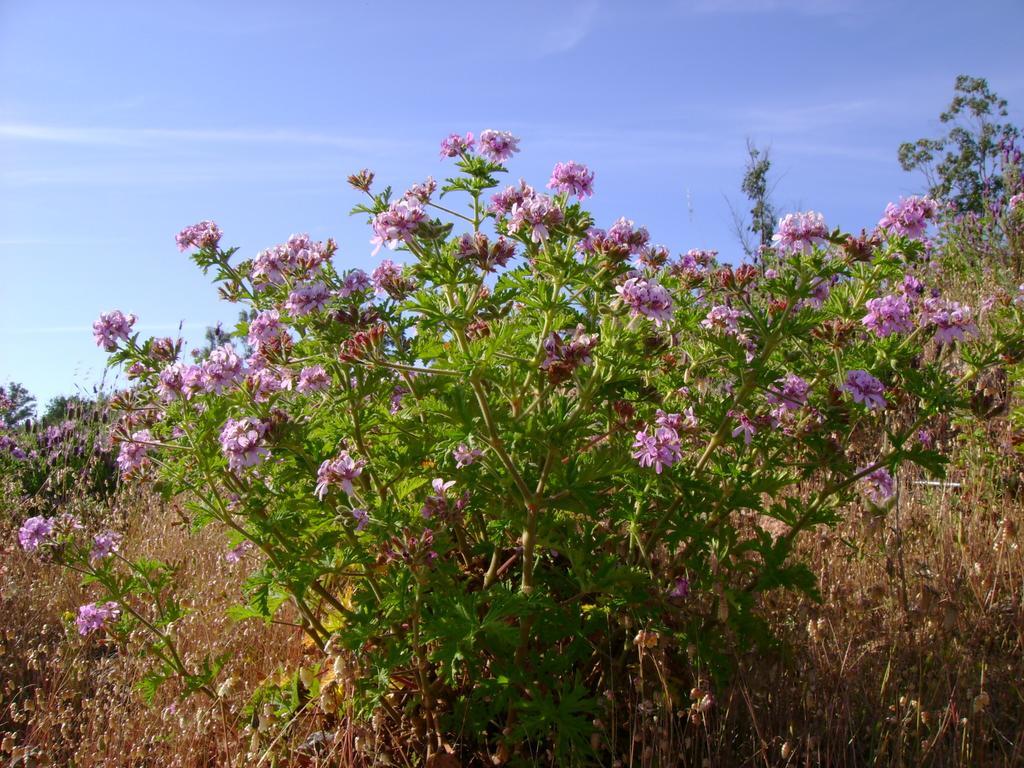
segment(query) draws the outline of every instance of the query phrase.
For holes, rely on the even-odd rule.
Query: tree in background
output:
[[[750,204],[749,221],[729,203],[736,234],[746,255],[750,257],[755,256],[761,247],[767,247],[771,245],[777,218],[777,211],[770,194],[775,185],[769,183],[768,175],[771,165],[769,149],[759,149],[748,139],[747,144],[748,158],[740,188]]]
[[[9,382],[6,388],[0,387],[0,419],[11,428],[23,426],[35,416],[35,409],[36,399],[22,384],[15,382]]]
[[[1007,101],[990,90],[986,79],[959,74],[954,85],[955,95],[947,110],[940,115],[941,123],[950,126],[948,133],[941,138],[924,138],[902,144],[898,151],[899,162],[905,171],[922,171],[929,186],[928,194],[933,197],[953,202],[960,211],[982,213],[991,199],[999,199],[1005,185],[998,163],[1001,153],[1021,135],[1019,129],[1010,123],[1000,121],[1008,116]]]

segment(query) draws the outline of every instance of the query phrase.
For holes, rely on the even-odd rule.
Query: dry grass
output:
[[[1024,554],[1020,537],[1022,468],[1004,421],[994,420],[978,434],[961,439],[947,485],[925,485],[917,475],[904,475],[899,505],[884,519],[854,511],[838,528],[809,535],[803,545],[821,582],[822,603],[780,594],[765,608],[780,647],[775,652],[737,659],[738,672],[730,687],[718,690],[701,680],[691,694],[665,699],[656,668],[666,663],[665,648],[653,648],[635,670],[637,696],[629,708],[631,744],[611,743],[607,764],[642,765],[858,766],[863,765],[1024,765]],[[241,706],[260,682],[301,661],[305,646],[294,627],[230,622],[223,610],[237,600],[246,565],[230,566],[223,559],[224,541],[214,529],[189,535],[178,512],[144,494],[122,496],[112,513],[128,520],[127,550],[177,563],[182,594],[198,596],[192,612],[177,630],[187,654],[200,650],[231,653],[226,673],[239,681],[224,707],[199,698],[174,706],[170,690],[148,708],[133,689],[145,666],[137,655],[73,635],[67,620],[82,598],[76,578],[7,547],[0,572],[0,630],[3,634],[2,753],[11,765],[138,766],[256,765],[280,730],[279,722],[264,733],[240,717]],[[265,765],[344,765],[352,763],[354,732],[345,719],[312,707],[273,744]],[[328,757],[313,758],[307,737],[316,730],[325,733]]]

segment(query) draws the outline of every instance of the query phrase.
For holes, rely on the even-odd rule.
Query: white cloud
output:
[[[565,53],[575,48],[586,39],[594,27],[600,7],[598,0],[584,0],[573,5],[567,15],[560,19],[547,23],[541,37],[539,51],[540,55],[547,56]],[[553,3],[552,7],[559,7]]]
[[[790,13],[820,16],[843,14],[853,11],[856,4],[851,0],[682,0],[681,7],[692,12],[704,14],[767,13]]]
[[[237,143],[276,144],[329,147],[338,148],[361,153],[387,153],[417,147],[414,142],[358,136],[350,136],[338,133],[301,131],[286,129],[199,129],[62,126],[33,123],[0,122],[0,140],[53,143],[79,145],[126,147],[144,147],[162,144],[189,143]]]

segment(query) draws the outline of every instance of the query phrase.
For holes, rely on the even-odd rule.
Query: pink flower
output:
[[[327,244],[311,240],[308,234],[292,234],[286,243],[274,246],[259,253],[253,263],[253,281],[258,284],[267,283],[276,285],[282,283],[287,275],[299,277],[305,276],[315,271],[329,259],[334,247],[330,239]]]
[[[453,457],[456,461],[456,468],[463,468],[471,465],[484,454],[480,449],[470,449],[465,443],[460,443],[453,452]]]
[[[54,526],[53,519],[40,516],[34,516],[25,520],[19,530],[18,539],[21,546],[25,551],[34,551],[41,545],[47,543],[53,532]]]
[[[798,375],[787,373],[784,377],[778,380],[768,391],[766,398],[769,403],[776,406],[776,410],[787,411],[795,411],[806,405],[810,386],[808,382]]]
[[[298,383],[296,386],[297,391],[304,394],[324,390],[330,387],[330,377],[322,365],[313,365],[315,366],[306,367],[301,370]]]
[[[643,278],[630,278],[621,286],[617,286],[616,290],[625,304],[631,308],[631,316],[636,317],[642,315],[652,319],[657,327],[672,320],[673,302],[670,294],[664,287],[653,281],[649,281]]]
[[[83,636],[104,628],[109,621],[116,621],[120,614],[120,610],[117,602],[109,601],[103,604],[89,603],[81,606],[75,621],[79,634]]]
[[[542,345],[546,355],[545,360],[540,364],[541,369],[547,371],[552,378],[558,381],[566,379],[581,365],[588,365],[592,363],[591,353],[597,346],[599,339],[597,334],[587,334],[582,323],[575,330],[571,336],[564,340],[560,334],[552,332]]]
[[[773,236],[773,241],[783,253],[809,252],[815,246],[824,244],[827,240],[829,233],[822,214],[812,211],[788,214],[780,220],[778,230]]]
[[[145,464],[147,455],[151,447],[149,444],[154,440],[148,428],[132,433],[130,440],[122,442],[116,462],[122,473],[128,474],[138,469]]]
[[[865,494],[875,505],[882,506],[895,495],[895,484],[892,476],[887,469],[880,467],[864,477],[860,481],[865,489]]]
[[[562,211],[549,196],[541,194],[535,194],[524,198],[521,202],[514,203],[509,214],[508,228],[510,233],[520,232],[525,226],[529,231],[530,239],[536,243],[544,242],[549,236],[549,228],[562,223],[564,217]]]
[[[229,469],[237,473],[243,469],[258,464],[269,455],[269,450],[263,445],[268,425],[250,416],[239,419],[229,419],[222,429],[219,437],[222,450],[228,460]]]
[[[574,161],[563,163],[559,162],[555,165],[550,179],[546,187],[569,195],[574,195],[582,200],[593,195],[593,187],[594,173],[585,166]]]
[[[191,398],[194,393],[199,391],[203,388],[202,379],[202,370],[200,366],[190,365],[180,362],[176,362],[166,367],[159,375],[157,386],[157,393],[164,402],[170,402],[181,396],[187,400]]]
[[[432,177],[428,177],[421,183],[415,183],[404,193],[403,198],[411,202],[425,204],[429,203],[432,196],[437,188],[437,183]]]
[[[372,283],[370,277],[362,270],[357,268],[350,271],[344,278],[342,287],[339,292],[340,297],[347,298],[351,295],[364,292],[372,287]]]
[[[266,310],[261,312],[250,322],[247,339],[249,344],[254,350],[258,351],[263,344],[272,344],[280,340],[285,334],[280,322],[280,313],[276,310]]]
[[[432,487],[435,493],[426,499],[424,505],[421,509],[421,514],[424,519],[429,519],[436,516],[442,519],[447,518],[450,511],[447,496],[447,490],[455,484],[455,481],[445,481],[441,478],[435,478],[432,482]]]
[[[1009,211],[1024,210],[1024,193],[1019,193],[1010,197],[1008,203]]]
[[[306,283],[295,287],[290,293],[284,305],[285,309],[294,317],[304,316],[323,309],[326,305],[331,296],[329,289],[324,283],[317,282],[315,283]]]
[[[124,315],[119,309],[114,311],[101,313],[100,317],[93,323],[93,335],[97,346],[103,347],[106,351],[111,352],[117,350],[117,341],[125,341],[129,339],[132,327],[138,318],[133,314]]]
[[[869,299],[866,303],[868,314],[863,318],[862,324],[878,336],[883,338],[895,333],[906,333],[913,330],[914,325],[911,319],[912,309],[906,295],[893,294],[878,298]]]
[[[972,312],[970,307],[954,301],[950,301],[939,298],[930,298],[925,300],[922,315],[923,322],[936,326],[935,340],[941,343],[950,343],[954,340],[964,340],[967,334],[975,334],[979,331],[972,319]]]
[[[669,593],[670,597],[678,599],[684,599],[690,594],[690,585],[689,580],[685,577],[680,577],[675,580],[672,588]]]
[[[227,344],[213,349],[202,365],[202,385],[207,392],[219,394],[226,388],[233,385],[243,378],[245,371],[244,363],[231,344]]]
[[[203,220],[184,229],[176,235],[176,243],[181,253],[192,247],[200,249],[216,248],[222,235],[221,230],[213,221]]]
[[[440,146],[440,154],[442,158],[454,158],[471,151],[474,146],[474,138],[472,133],[468,133],[463,137],[456,133],[452,133],[443,139]]]
[[[653,432],[641,431],[636,433],[631,455],[643,467],[653,467],[659,475],[665,467],[670,467],[682,459],[682,453],[679,435],[674,428],[666,426],[654,427]]]
[[[519,139],[514,136],[510,132],[487,129],[481,132],[479,139],[479,152],[493,162],[502,163],[509,159],[514,154],[518,152]]]
[[[740,412],[730,411],[729,414],[737,420],[738,425],[731,433],[734,438],[742,435],[745,444],[750,445],[753,437],[757,432],[757,428],[753,421],[745,414]]]
[[[224,556],[224,560],[231,564],[235,564],[241,561],[245,554],[252,549],[252,541],[244,540],[227,551]]]
[[[119,551],[122,538],[122,534],[112,531],[106,531],[96,535],[93,540],[93,544],[89,559],[94,562],[104,559]]]
[[[321,501],[325,498],[331,486],[338,485],[350,496],[354,493],[352,481],[359,477],[366,464],[364,460],[353,459],[346,450],[342,450],[336,458],[325,460],[319,467],[315,494]]]
[[[382,296],[386,295],[398,302],[416,288],[414,280],[404,276],[402,266],[390,260],[385,259],[371,272],[371,281],[377,294]]]
[[[401,199],[391,204],[389,208],[375,216],[371,225],[375,235],[370,242],[375,245],[374,256],[378,253],[382,245],[386,245],[389,249],[393,250],[398,247],[401,243],[411,241],[418,228],[427,218],[423,208],[418,204],[405,199]]]
[[[879,228],[890,233],[916,239],[921,237],[924,233],[930,220],[934,219],[938,210],[938,205],[934,200],[924,197],[913,196],[901,200],[897,203],[888,203],[884,215],[878,224]]]
[[[589,229],[584,239],[577,245],[577,249],[580,253],[601,255],[609,259],[619,261],[640,253],[649,242],[649,234],[647,229],[643,227],[636,227],[633,221],[621,216],[607,231],[599,228],[593,228]]]
[[[733,336],[738,336],[740,332],[739,321],[743,313],[726,305],[716,305],[710,309],[705,319],[700,322],[700,326],[710,331],[716,331]]]
[[[888,405],[883,395],[885,387],[879,380],[864,370],[857,370],[848,371],[844,385],[840,388],[849,393],[855,402],[862,403],[871,410],[882,410]]]
[[[369,523],[369,515],[366,509],[359,508],[351,508],[351,513],[356,522],[356,531],[363,531]]]
[[[492,196],[488,211],[497,216],[505,216],[509,214],[513,207],[536,194],[533,188],[520,179],[519,186],[509,186],[504,190]]]

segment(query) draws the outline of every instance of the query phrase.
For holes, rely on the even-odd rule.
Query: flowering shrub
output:
[[[969,409],[972,383],[986,370],[1021,358],[1021,306],[1007,299],[980,313],[944,297],[931,280],[924,234],[935,205],[915,198],[890,207],[874,235],[856,238],[828,229],[819,212],[789,214],[758,264],[719,265],[714,252],[693,250],[676,259],[627,218],[599,230],[578,201],[593,194],[593,173],[578,162],[559,163],[544,194],[522,181],[503,188],[498,180],[519,141],[504,132],[446,137],[440,151],[459,171],[439,186],[431,179],[396,198],[365,170],[349,180],[367,199],[354,210],[369,217],[373,246],[404,253],[405,265],[386,259],[370,274],[341,266],[336,245],[300,235],[240,262],[210,221],[187,228],[177,239],[227,298],[253,312],[234,332],[253,352],[246,358],[230,343],[193,365],[178,360],[178,349],[130,334],[134,316],[107,312],[97,323],[96,338],[136,383],[118,399],[119,466],[126,475],[155,474],[169,493],[184,494],[196,525],[218,523],[227,533],[226,559],[251,563],[246,602],[235,616],[268,620],[293,614],[329,664],[355,718],[388,717],[428,754],[460,742],[507,760],[516,744],[544,745],[563,764],[596,750],[594,718],[611,721],[627,670],[659,645],[674,654],[676,668],[726,673],[731,649],[769,641],[757,614],[760,596],[775,589],[817,590],[794,545],[802,532],[833,522],[859,505],[881,515],[899,491],[899,469],[912,463],[941,476],[944,458],[919,437],[934,419]],[[97,593],[76,620],[82,634],[146,628],[161,666],[149,682],[180,677],[186,690],[217,696],[218,659],[183,662],[169,628],[183,610],[168,596],[173,569],[123,556],[111,531],[85,537],[71,522],[37,518],[23,523],[22,543],[83,570]],[[296,681],[319,688],[305,670]]]

